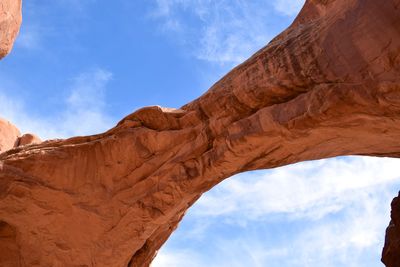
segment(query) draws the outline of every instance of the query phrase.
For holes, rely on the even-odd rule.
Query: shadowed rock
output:
[[[391,204],[392,211],[391,212],[391,220],[386,232],[385,244],[382,255],[382,262],[387,266],[391,266],[395,267],[400,266],[400,192],[399,196],[394,198]]]
[[[149,107],[141,109],[122,120],[115,128],[98,135],[45,142],[40,144],[14,148],[0,155],[0,220],[6,222],[15,234],[15,241],[4,243],[19,247],[19,259],[27,266],[148,266],[158,250],[176,228],[188,208],[205,192],[223,180],[239,172],[276,167],[302,161],[345,155],[400,156],[400,0],[336,0],[326,1],[308,0],[299,15],[291,26],[248,60],[231,71],[202,96],[178,110]]]

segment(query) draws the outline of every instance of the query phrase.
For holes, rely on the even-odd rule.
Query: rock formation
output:
[[[0,59],[9,53],[11,49],[17,35],[18,34],[22,19],[21,8],[21,0],[1,0],[0,3]]]
[[[398,197],[394,198],[391,204],[392,209],[391,216],[391,220],[389,225],[386,231],[386,235],[385,244],[382,255],[382,262],[387,266],[391,266],[395,267],[400,266],[400,192]]]
[[[345,155],[400,156],[400,0],[308,0],[299,15],[291,26],[248,60],[231,71],[202,96],[179,109],[148,107],[139,110],[123,119],[116,127],[98,135],[51,141],[11,149],[0,154],[0,266],[148,266],[161,246],[175,229],[189,207],[205,192],[223,180],[239,172],[276,167],[301,161]]]
[[[36,135],[34,134],[28,133],[18,137],[18,138],[16,146],[21,146],[33,144],[38,144],[42,142],[40,138]]]
[[[21,134],[17,127],[10,123],[10,122],[0,118],[0,153],[1,153],[10,149],[15,148],[21,146],[33,144],[37,144],[41,143],[41,139],[37,136],[33,134],[28,133],[21,136]]]
[[[0,153],[15,147],[17,146],[19,135],[20,137],[20,131],[14,125],[9,122],[5,120],[0,118]]]

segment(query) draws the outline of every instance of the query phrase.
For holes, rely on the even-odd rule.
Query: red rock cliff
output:
[[[240,172],[280,166],[300,161],[344,155],[366,155],[399,157],[400,151],[400,0],[308,0],[295,22],[286,30],[248,60],[230,72],[201,97],[179,109],[165,109],[158,107],[143,108],[123,119],[115,128],[98,135],[54,141],[11,149],[0,155],[0,266],[148,266],[158,250],[177,226],[186,211],[201,195],[224,179]]]

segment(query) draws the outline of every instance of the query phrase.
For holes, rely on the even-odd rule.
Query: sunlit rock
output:
[[[5,238],[0,238],[0,265],[19,266],[21,261],[27,266],[148,266],[158,250],[176,228],[188,208],[205,192],[223,180],[237,173],[251,170],[277,167],[301,161],[344,155],[365,155],[398,157],[400,153],[400,5],[398,0],[336,0],[326,1],[308,0],[294,23],[285,31],[245,62],[231,71],[201,97],[177,110],[154,107],[143,108],[123,119],[117,126],[102,134],[21,146],[5,151],[0,156],[0,231]],[[14,36],[15,28],[1,28],[3,36]],[[6,257],[5,252],[14,256]]]
[[[0,7],[0,59],[7,55],[11,50],[16,37],[19,31],[22,19],[21,10],[21,0],[1,0]]]

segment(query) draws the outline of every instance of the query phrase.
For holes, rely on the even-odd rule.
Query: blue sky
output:
[[[303,0],[137,0],[133,1],[121,0],[110,1],[92,0],[24,0],[24,22],[13,52],[0,63],[0,115],[14,122],[22,131],[36,133],[44,139],[97,133],[110,128],[124,116],[143,106],[156,104],[169,107],[178,107],[199,96],[228,71],[263,46],[272,38],[290,24],[303,4]],[[240,174],[225,181],[202,197],[187,214],[178,229],[156,257],[153,267],[191,267],[206,266],[210,267],[261,266],[272,267],[321,266],[372,267],[381,266],[380,257],[385,228],[389,220],[390,202],[400,187],[400,176],[397,171],[399,160],[353,157],[347,157],[302,163],[272,170]]]

